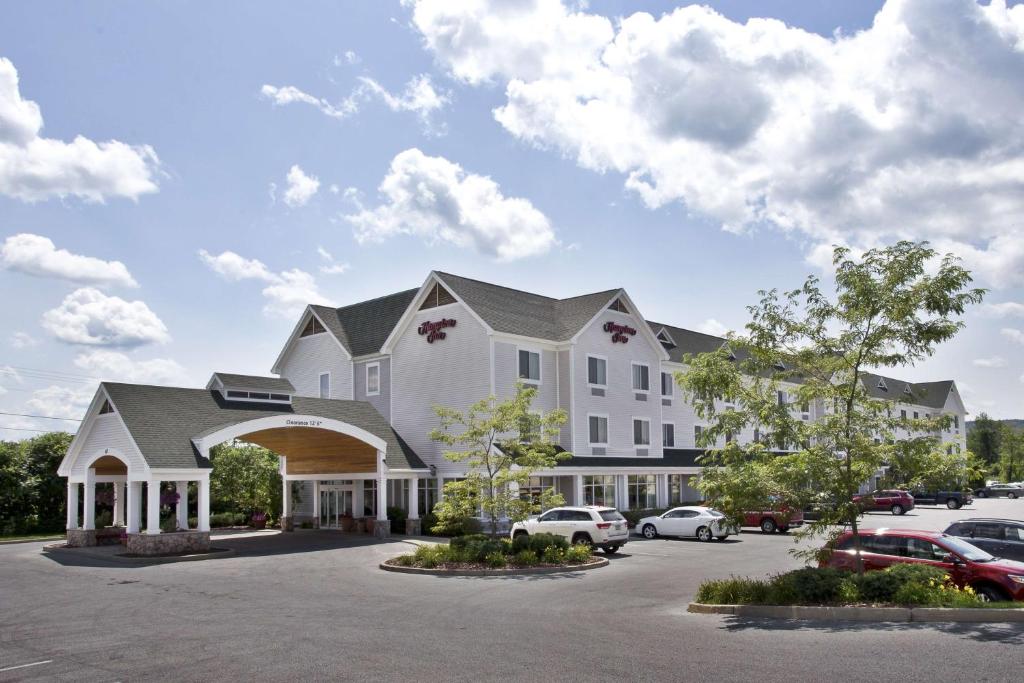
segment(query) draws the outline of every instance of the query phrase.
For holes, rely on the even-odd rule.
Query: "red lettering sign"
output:
[[[446,338],[446,333],[443,329],[456,326],[456,319],[442,319],[438,321],[425,321],[419,325],[418,332],[421,336],[425,335],[427,343],[432,343],[436,340],[442,340]]]
[[[611,334],[611,341],[614,343],[628,343],[630,336],[634,336],[637,332],[635,328],[609,321],[603,325],[603,330]]]

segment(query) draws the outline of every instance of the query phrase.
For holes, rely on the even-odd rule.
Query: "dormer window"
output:
[[[608,309],[616,311],[621,313],[628,314],[631,312],[628,309],[618,297],[609,305]]]
[[[909,385],[905,385],[904,389],[904,393],[908,395],[912,395],[912,393],[911,389]]]
[[[277,402],[290,403],[292,397],[288,394],[283,394],[255,391],[233,390],[226,390],[226,398],[235,400]]]
[[[667,331],[663,328],[657,333],[657,338],[660,343],[667,348],[674,348],[676,345],[674,341]]]
[[[310,319],[300,334],[300,337],[306,337],[322,333],[326,331],[325,329],[316,316],[311,316]]]
[[[877,388],[883,391],[888,391],[888,388],[886,383],[884,379],[880,378],[877,384]]]
[[[419,310],[425,310],[457,302],[454,296],[438,283],[435,283],[427,295]]]
[[[215,390],[228,401],[240,401],[290,404],[295,390],[294,386],[286,379],[274,377],[266,377],[221,373],[214,373],[206,389]]]
[[[105,400],[99,411],[99,415],[110,414],[115,412],[112,406],[109,401],[110,400]]]

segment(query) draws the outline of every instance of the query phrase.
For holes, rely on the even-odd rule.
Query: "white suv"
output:
[[[628,524],[624,517],[614,508],[598,506],[586,506],[582,507],[564,507],[554,508],[524,521],[515,523],[511,531],[512,538],[526,534],[548,533],[564,537],[573,544],[582,543],[599,547],[609,554],[615,553],[619,548],[627,543],[629,537]]]

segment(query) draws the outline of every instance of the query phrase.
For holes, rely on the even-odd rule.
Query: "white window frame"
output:
[[[649,417],[639,416],[633,416],[631,423],[631,438],[633,442],[634,449],[646,448],[651,449],[651,420]],[[638,421],[647,423],[647,444],[640,444],[636,443],[635,423]]]
[[[662,448],[676,448],[675,441],[675,424],[672,422],[668,422],[662,421]],[[670,427],[672,431],[672,444],[665,444],[665,431],[666,427]]]
[[[375,396],[380,395],[381,381],[380,366],[380,362],[373,362],[365,364],[365,387],[367,396]],[[377,370],[377,387],[375,391],[370,391],[370,384],[369,380],[371,367],[375,367]]]
[[[608,385],[608,357],[601,355],[588,353],[586,356],[587,361],[586,365],[587,379],[587,385],[591,388],[598,388],[607,389]],[[605,374],[605,380],[604,384],[598,384],[590,382],[589,369],[589,360],[593,358],[604,362]]]
[[[534,347],[516,346],[516,371],[515,376],[517,381],[530,385],[539,386],[543,383],[543,351],[539,348]],[[520,353],[524,351],[530,353],[538,354],[538,377],[536,380],[524,378],[520,376]]]
[[[633,393],[638,393],[649,394],[650,392],[651,377],[650,364],[648,363],[637,361],[631,361],[631,365],[630,382],[632,387],[634,379],[634,372],[633,368],[637,366],[646,367],[648,371],[647,374],[647,389],[640,389],[633,387],[632,389]]]
[[[318,380],[319,381],[318,388],[318,397],[330,399],[332,379],[330,371],[319,373]],[[327,396],[323,396],[323,378],[327,376]]]
[[[587,413],[587,423],[588,445],[592,447],[607,447],[610,441],[610,422],[609,415],[604,413]],[[601,418],[605,420],[605,425],[606,439],[604,443],[590,441],[590,422],[591,418]]]

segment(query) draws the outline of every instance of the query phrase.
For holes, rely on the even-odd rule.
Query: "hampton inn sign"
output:
[[[421,336],[425,334],[427,343],[432,343],[436,340],[442,340],[446,338],[446,333],[444,329],[456,326],[456,319],[444,318],[438,321],[426,321],[420,324],[418,328],[418,332]]]

